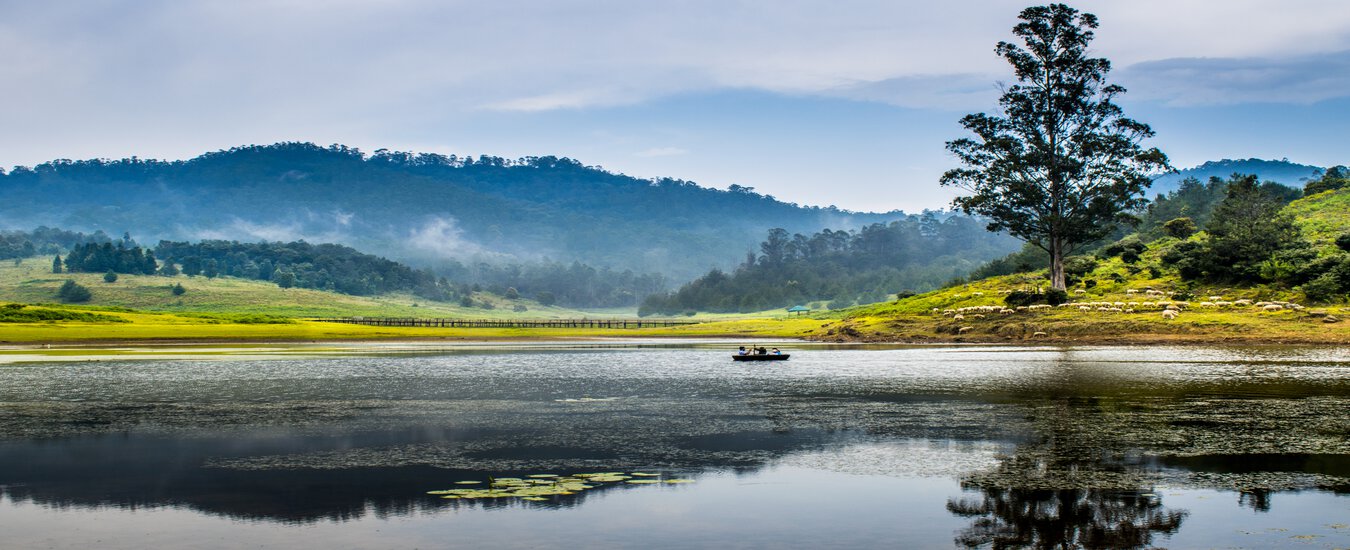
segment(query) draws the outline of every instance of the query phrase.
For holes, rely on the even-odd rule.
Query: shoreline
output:
[[[13,341],[0,340],[0,350],[30,350],[52,348],[92,348],[126,346],[159,347],[214,345],[232,346],[326,344],[481,344],[650,341],[657,340],[688,341],[710,340],[782,342],[794,341],[812,344],[870,345],[959,346],[963,345],[1042,346],[1138,346],[1143,345],[1350,346],[1350,334],[1329,335],[1324,338],[1297,336],[1274,337],[1263,334],[1177,334],[1153,333],[1089,336],[1018,338],[979,335],[953,338],[905,337],[895,338],[875,337],[803,336],[727,333],[690,334],[585,334],[569,335],[469,335],[461,334],[441,336],[396,335],[326,338],[321,337],[277,338],[223,337],[199,338],[94,338],[65,340]]]

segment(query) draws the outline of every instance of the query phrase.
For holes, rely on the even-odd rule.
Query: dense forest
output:
[[[25,258],[40,254],[46,255],[72,249],[78,245],[89,243],[112,243],[112,239],[101,231],[88,234],[51,228],[43,226],[30,231],[16,230],[0,230],[0,259]]]
[[[453,280],[472,281],[492,293],[504,296],[519,295],[533,299],[544,305],[556,304],[569,307],[634,307],[646,296],[667,291],[669,286],[664,275],[651,273],[638,274],[628,270],[619,271],[606,268],[597,268],[577,262],[566,264],[558,262],[536,262],[505,264],[480,263],[469,265],[458,262],[447,262],[437,266],[437,271],[448,276]]]
[[[241,278],[273,281],[284,288],[291,287],[320,289],[355,295],[372,295],[400,291],[409,291],[428,299],[451,300],[456,296],[456,290],[447,279],[437,277],[429,270],[416,270],[400,263],[360,252],[346,246],[334,244],[310,244],[302,241],[286,243],[248,243],[214,240],[195,243],[161,241],[154,250],[166,263],[176,263],[184,275],[213,277],[225,275]]]
[[[308,143],[282,143],[273,145],[240,147],[173,162],[132,158],[116,160],[58,160],[0,173],[0,218],[10,227],[46,224],[87,231],[103,230],[116,235],[129,230],[149,239],[178,241],[208,239],[333,242],[373,251],[408,264],[425,265],[451,258],[471,263],[580,262],[601,269],[661,274],[684,281],[718,265],[730,266],[771,227],[810,233],[825,228],[855,228],[900,217],[900,213],[868,214],[790,204],[737,185],[719,191],[676,179],[639,179],[567,159],[548,156],[510,160],[491,156],[463,157],[378,150],[372,154],[340,145],[323,147]]]
[[[1002,255],[1016,243],[1011,237],[986,231],[983,221],[961,215],[943,218],[928,212],[885,224],[872,224],[855,231],[825,230],[808,236],[774,228],[759,246],[760,254],[751,254],[730,274],[716,268],[672,293],[652,295],[642,303],[639,315],[670,314],[693,311],[736,312],[757,311],[826,299],[835,307],[885,300],[888,294],[928,291],[955,277],[962,276],[983,262]]]

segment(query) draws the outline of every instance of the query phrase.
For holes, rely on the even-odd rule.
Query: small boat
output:
[[[772,361],[787,360],[790,356],[790,354],[752,354],[748,355],[733,355],[732,358],[735,361]]]

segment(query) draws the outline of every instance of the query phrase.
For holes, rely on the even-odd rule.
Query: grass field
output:
[[[123,342],[130,341],[299,341],[421,339],[472,340],[559,339],[605,337],[651,338],[656,337],[800,337],[818,329],[823,324],[820,320],[804,318],[721,321],[675,327],[632,329],[539,329],[471,328],[379,327],[238,315],[209,315],[150,312],[82,306],[26,306],[24,310],[84,312],[115,319],[95,322],[71,321],[0,323],[0,343],[14,344]]]

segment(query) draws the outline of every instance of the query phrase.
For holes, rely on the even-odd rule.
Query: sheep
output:
[[[1214,295],[1216,296],[1210,296],[1207,298],[1211,301],[1215,301],[1216,302],[1225,300],[1223,296]]]
[[[1083,312],[1088,312],[1092,311],[1092,308],[1088,306],[1081,306],[1080,305],[1079,310]]]
[[[1075,295],[1082,295],[1087,293],[1087,291],[1083,289],[1075,289],[1074,292]]]
[[[1162,317],[1166,320],[1174,320],[1179,316],[1179,311],[1170,309],[1162,312]]]
[[[1048,333],[1041,331],[1037,331],[1033,333],[1032,337],[1035,338],[1042,337],[1046,337]]]
[[[963,334],[973,330],[973,327],[969,326],[963,326],[965,327],[960,327],[958,330],[958,334]]]
[[[1133,295],[1138,294],[1138,290],[1134,289],[1127,289],[1126,292],[1127,295]]]
[[[1283,306],[1276,304],[1268,304],[1261,309],[1267,312],[1274,312],[1283,310],[1284,308]]]
[[[952,317],[953,321],[961,321],[965,320],[965,316],[961,314],[957,314]]]
[[[974,297],[980,297],[984,296],[984,293],[982,292],[973,292],[972,295]]]

